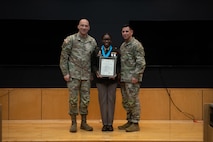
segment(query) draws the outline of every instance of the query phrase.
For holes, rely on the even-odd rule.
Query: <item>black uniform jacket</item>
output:
[[[98,70],[99,72],[99,62],[100,56],[104,56],[102,54],[101,47],[97,47],[94,51],[92,55],[92,70],[93,76],[95,83],[103,83],[107,84],[112,83],[119,82],[120,76],[120,52],[119,48],[115,47],[113,47],[111,52],[109,56],[110,57],[115,56],[117,57],[116,62],[116,73],[117,75],[115,79],[111,79],[108,77],[97,78],[96,73]],[[107,50],[106,52],[108,52]]]

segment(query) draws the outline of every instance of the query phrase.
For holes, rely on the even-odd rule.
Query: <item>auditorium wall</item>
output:
[[[141,120],[146,120],[203,120],[203,106],[205,103],[209,103],[213,102],[213,88],[147,88],[141,88],[139,94],[141,105]],[[2,104],[2,120],[45,120],[70,119],[70,116],[68,114],[68,99],[69,93],[66,88],[4,88],[0,90],[0,104]],[[93,120],[101,120],[98,99],[97,88],[91,88],[91,102],[90,100],[88,119]],[[121,89],[117,88],[116,97],[115,120],[126,120],[126,114],[122,106],[122,102],[120,90]]]
[[[6,41],[1,40],[0,49],[0,102],[2,105],[2,116],[4,120],[25,119],[68,119],[67,110],[68,112],[68,93],[58,65],[59,52],[51,54],[56,56],[53,64],[49,58],[55,56],[44,56],[50,48],[48,45],[49,40],[57,40],[48,36],[46,40],[38,38],[47,33],[37,34],[37,42],[31,42],[30,34],[22,39],[17,38],[26,30],[35,31],[33,26],[24,26],[25,28],[16,32],[7,30],[17,26],[16,24],[9,26],[0,25],[1,34],[3,40],[6,32],[9,36]],[[74,0],[70,1],[66,0],[39,0],[35,1],[31,0],[24,0],[20,1],[13,0],[0,2],[0,21],[20,20],[24,20],[28,21],[33,20],[44,21],[48,22],[53,20],[60,21],[69,20],[67,21],[78,20],[81,18],[87,18],[90,20],[91,28],[90,34],[94,36],[99,44],[102,33],[108,32],[113,35],[113,45],[118,46],[122,43],[121,30],[121,26],[132,21],[199,21],[206,22],[213,20],[213,1],[175,0],[171,1],[153,0],[146,1],[132,0],[117,1],[109,0],[104,3],[97,0],[84,0],[80,1]],[[147,55],[147,66],[145,71],[140,93],[140,99],[142,103],[142,119],[176,120],[183,119],[189,119],[177,110],[173,104],[171,98],[178,107],[183,111],[194,115],[195,119],[203,120],[202,113],[203,103],[213,103],[212,91],[213,85],[213,78],[212,74],[213,70],[213,46],[212,37],[207,37],[205,32],[203,36],[208,38],[208,40],[203,39],[204,42],[208,41],[208,45],[199,43],[195,50],[186,46],[182,48],[169,49],[171,54],[166,54],[169,56],[156,56],[158,50],[149,52],[148,45],[144,45]],[[93,81],[91,91],[91,100],[89,110],[89,119],[100,119],[100,115],[98,110],[97,91]],[[116,107],[115,119],[125,119],[125,113],[121,105],[121,95],[118,87]],[[180,57],[174,61],[178,61],[185,56],[185,60],[177,64],[161,62],[154,64],[149,61],[167,61],[172,59],[172,55]],[[73,32],[71,27],[68,25],[62,28],[65,29],[64,35],[60,35],[60,39],[61,43],[66,34]],[[18,62],[23,56],[30,57],[25,60],[39,61],[39,64]],[[191,31],[194,35],[198,31],[202,31],[202,26],[196,26]],[[21,50],[20,43],[27,43],[29,50],[25,51]],[[49,31],[60,31],[63,26],[59,26]],[[170,27],[167,26],[167,30],[173,31],[178,25]],[[61,44],[51,46],[50,42],[51,47],[56,48],[58,52]],[[163,49],[164,45],[158,45],[155,49]],[[197,56],[192,59],[191,53],[195,52]],[[191,37],[185,37],[186,43]],[[43,41],[37,46],[31,45]],[[167,49],[158,53],[163,53],[168,51]],[[199,58],[203,62],[196,62]],[[197,41],[192,44],[197,46]],[[151,24],[148,28],[153,29]],[[165,59],[158,60],[158,57]],[[187,53],[182,56],[182,52]],[[202,53],[202,58],[198,55]],[[212,31],[211,26],[208,30]],[[8,60],[13,61],[8,63]]]

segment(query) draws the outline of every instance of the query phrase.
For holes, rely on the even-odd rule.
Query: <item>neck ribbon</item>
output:
[[[112,46],[110,44],[110,47],[108,48],[110,48],[108,52],[105,54],[104,45],[101,46],[102,54],[104,57],[109,57],[110,54],[112,50]]]

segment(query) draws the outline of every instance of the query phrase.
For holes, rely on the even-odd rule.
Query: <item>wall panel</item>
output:
[[[7,120],[8,118],[9,106],[8,108],[9,102],[8,100],[9,96],[9,90],[7,89],[0,89],[0,103],[2,106],[1,105],[2,109],[2,118],[3,120]]]
[[[70,119],[68,112],[68,99],[69,93],[67,88],[0,88],[0,102],[2,105],[2,120],[21,120],[44,119]],[[167,89],[163,88],[141,88],[139,96],[141,104],[141,119],[146,120],[185,120],[190,118],[186,117],[182,112],[184,112],[193,115],[196,120],[202,120],[203,111],[202,111],[204,103],[213,103],[213,88],[169,88],[167,93]],[[97,88],[91,88],[91,97],[89,107],[88,109],[89,113],[87,119],[96,119],[101,120],[99,105],[98,100],[98,95]],[[116,105],[114,119],[117,120],[121,119],[124,120],[126,119],[126,113],[122,106],[122,98],[120,88],[117,88],[116,99]],[[182,111],[181,113],[175,106],[175,105]],[[80,119],[80,116],[77,117]],[[173,105],[172,100],[174,103]]]
[[[208,103],[213,103],[213,89],[204,89],[203,92],[203,104]]]
[[[171,97],[175,105],[171,103],[171,119],[174,120],[180,120],[191,119],[191,115],[190,117],[191,114],[195,119],[202,120],[202,99],[202,91],[203,90],[194,88],[192,89],[188,88],[186,89],[182,89],[178,88],[176,89],[170,89],[170,91]],[[180,111],[174,106],[177,106],[180,110]],[[183,115],[186,114],[187,116]],[[186,117],[189,116],[190,118]],[[185,113],[182,113],[183,112]]]
[[[170,119],[170,115],[169,98],[166,89],[162,88],[154,88],[144,89],[146,88],[140,90],[140,94],[141,106],[141,118],[143,119],[164,120],[168,120]]]
[[[69,118],[68,111],[68,95],[69,97],[68,89],[52,88],[43,88],[42,91],[42,103],[41,101],[42,107],[42,119],[67,119]]]
[[[33,88],[34,89],[28,88],[14,88],[16,89],[12,89],[9,94],[9,119],[12,120],[20,120],[31,119],[35,120],[34,119],[38,120],[41,119],[41,114],[42,110],[41,103],[41,89],[37,89]]]

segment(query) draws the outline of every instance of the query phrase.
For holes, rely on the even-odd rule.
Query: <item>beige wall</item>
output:
[[[213,103],[213,89],[211,88],[149,88],[141,88],[139,96],[140,96],[141,106],[141,119],[146,120],[183,120],[193,118],[197,120],[203,120],[203,104],[208,103]],[[2,120],[27,120],[52,119],[70,119],[68,112],[68,100],[69,94],[67,88],[0,88],[0,104],[2,104]],[[100,111],[98,101],[98,96],[96,88],[91,88],[91,102],[90,100],[88,119],[100,119]],[[126,119],[126,114],[122,106],[122,100],[120,90],[121,89],[117,88],[117,95],[115,115],[115,120],[122,119]]]

